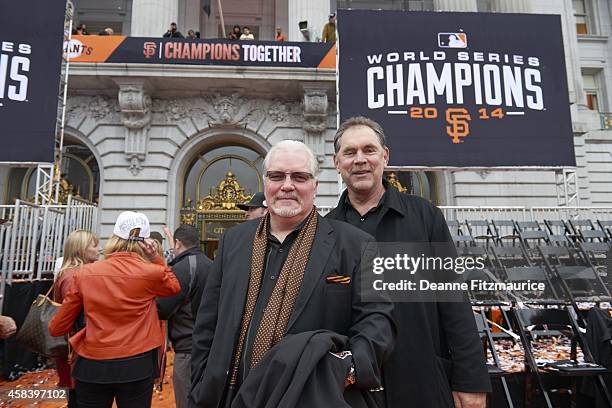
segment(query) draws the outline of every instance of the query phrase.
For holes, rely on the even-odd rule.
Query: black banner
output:
[[[339,105],[341,120],[360,115],[372,118],[384,127],[391,153],[390,166],[447,166],[470,167],[495,166],[575,166],[575,161],[560,17],[551,15],[464,13],[392,12],[385,11],[341,10],[338,15],[339,45]]]
[[[54,162],[54,142],[64,30],[65,0],[33,0],[29,1],[0,1],[0,161],[41,162]]]
[[[64,43],[64,49],[71,62],[94,62],[205,65],[288,67],[321,68],[336,68],[335,43],[314,43],[214,40],[206,39],[150,38],[115,36],[72,36],[70,42]]]

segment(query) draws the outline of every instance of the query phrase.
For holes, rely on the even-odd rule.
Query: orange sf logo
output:
[[[464,142],[460,138],[468,136],[470,132],[469,123],[471,119],[467,109],[463,108],[448,108],[446,111],[446,121],[451,126],[446,126],[446,129],[448,136],[453,138],[453,143],[455,144]]]
[[[150,58],[155,55],[156,49],[156,43],[152,42],[145,42],[143,45],[143,53],[146,58]]]

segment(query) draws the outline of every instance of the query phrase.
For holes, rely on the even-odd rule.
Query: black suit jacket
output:
[[[346,393],[365,392],[382,384],[381,365],[391,352],[395,336],[395,327],[391,316],[392,303],[360,303],[359,292],[360,282],[359,269],[363,242],[372,241],[372,237],[356,228],[345,223],[324,219],[319,216],[317,229],[299,295],[287,327],[287,333],[292,334],[323,329],[332,331],[348,337],[356,368],[356,384]],[[248,286],[253,242],[259,220],[253,220],[230,229],[223,235],[203,296],[197,316],[193,336],[192,365],[192,385],[188,406],[216,408],[224,399],[235,346],[238,340]],[[352,277],[349,284],[327,283],[326,276],[343,275]],[[351,406],[365,406],[365,397]],[[346,398],[354,402],[354,394]]]
[[[454,407],[450,390],[468,392],[489,392],[491,387],[482,349],[470,304],[466,297],[464,302],[396,303],[394,311],[398,330],[397,344],[391,356],[384,366],[385,391],[387,399],[387,408],[404,408],[408,400],[413,407]],[[376,242],[453,242],[441,210],[423,198],[400,193],[383,179],[387,192],[382,217],[376,231]],[[338,206],[325,217],[346,221],[346,190],[341,197]]]

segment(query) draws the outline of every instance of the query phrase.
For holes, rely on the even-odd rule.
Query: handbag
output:
[[[57,312],[61,304],[53,301],[49,295],[54,286],[53,284],[45,295],[39,294],[31,306],[27,315],[16,336],[15,340],[19,343],[33,352],[44,356],[67,359],[69,352],[67,336],[61,336],[57,337],[51,336],[48,330],[48,325],[50,321]]]

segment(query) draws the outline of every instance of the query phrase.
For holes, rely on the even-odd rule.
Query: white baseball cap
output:
[[[150,238],[150,227],[148,218],[144,214],[130,211],[123,211],[118,217],[114,226],[113,233],[119,237],[127,240],[130,236],[130,232],[134,229],[140,229],[139,233],[137,236],[141,238]]]

